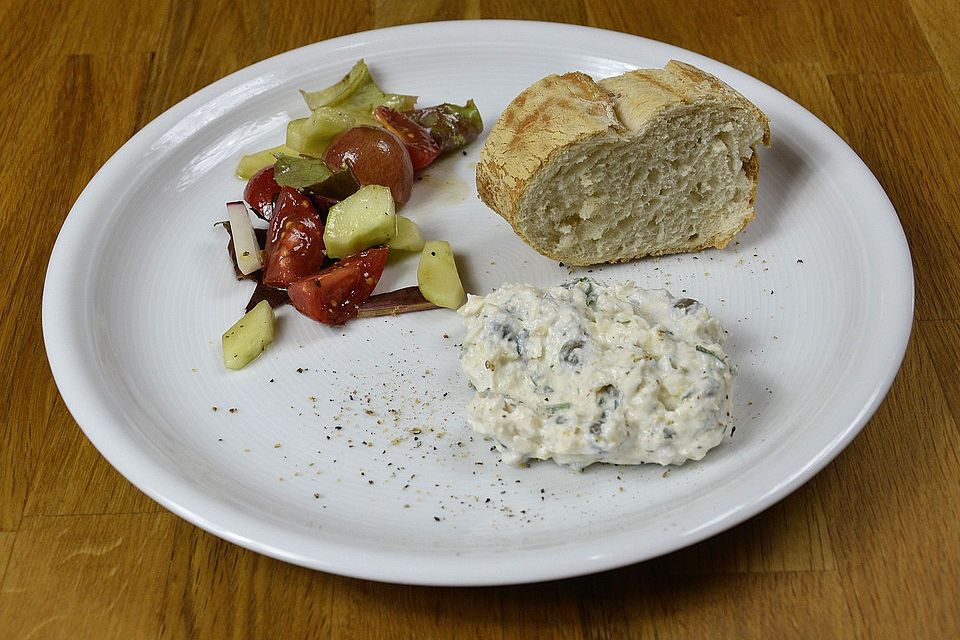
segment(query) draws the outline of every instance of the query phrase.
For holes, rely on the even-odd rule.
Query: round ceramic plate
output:
[[[85,189],[64,223],[49,264],[43,300],[43,330],[50,363],[63,398],[88,438],[125,477],[168,509],[226,540],[271,556],[319,570],[382,581],[442,585],[506,584],[567,577],[634,563],[689,545],[743,521],[793,491],[837,455],[863,427],[891,385],[904,353],[912,320],[913,284],[909,253],[896,213],[872,174],[839,137],[795,102],[747,75],[694,53],[629,35],[565,25],[524,22],[462,22],[413,25],[354,34],[290,51],[230,75],[184,100],[140,131],[111,158]],[[243,371],[224,370],[219,336],[241,316],[252,284],[235,280],[218,221],[226,218],[225,202],[240,198],[244,184],[233,175],[239,156],[282,143],[286,121],[308,113],[297,89],[320,89],[340,79],[362,57],[385,91],[419,95],[419,105],[475,99],[489,128],[515,94],[546,74],[580,70],[599,78],[680,58],[722,77],[770,116],[774,145],[762,151],[757,217],[726,249],[574,271],[533,252],[476,195],[473,178],[482,140],[428,168],[402,212],[419,223],[427,236],[452,242],[467,290],[482,294],[509,280],[549,286],[586,274],[605,280],[625,279],[703,301],[731,333],[725,349],[739,367],[734,433],[702,461],[677,467],[593,465],[579,474],[545,461],[518,468],[501,464],[496,450],[465,427],[465,406],[471,393],[457,363],[463,328],[455,312],[442,310],[352,321],[338,329],[316,324],[288,307],[279,310],[276,342]],[[392,259],[378,291],[415,283],[416,256]]]

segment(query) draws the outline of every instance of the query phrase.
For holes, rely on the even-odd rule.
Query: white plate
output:
[[[629,35],[564,25],[524,22],[464,22],[414,25],[353,34],[285,53],[230,75],[181,102],[139,132],[112,157],[84,190],[62,227],[48,268],[43,301],[43,329],[49,360],[63,398],[88,438],[125,477],[165,507],[226,540],[277,558],[329,572],[386,581],[443,585],[505,584],[567,577],[634,563],[697,542],[748,518],[799,487],[849,444],[881,402],[902,360],[912,320],[913,284],[909,253],[895,211],[871,173],[839,137],[799,105],[755,79],[697,54]],[[385,91],[419,94],[421,105],[475,98],[489,128],[512,97],[545,74],[580,69],[598,78],[679,58],[717,74],[758,104],[772,119],[773,147],[762,152],[757,217],[728,249],[593,269],[595,277],[633,280],[704,301],[730,332],[727,352],[739,365],[735,435],[700,462],[673,468],[593,466],[577,474],[548,462],[517,469],[500,464],[489,443],[473,437],[464,424],[464,406],[470,395],[457,360],[461,324],[454,312],[438,311],[350,322],[344,329],[320,326],[286,308],[279,315],[278,339],[260,359],[239,373],[222,367],[219,337],[239,316],[250,290],[233,279],[222,232],[213,226],[244,185],[232,175],[239,155],[282,142],[284,122],[306,113],[297,90],[322,88],[337,80],[362,56]],[[512,279],[548,286],[566,280],[570,271],[530,251],[475,195],[473,174],[480,142],[432,167],[403,212],[419,221],[428,236],[452,240],[468,289],[480,293]],[[386,274],[380,290],[413,283],[413,261],[406,259]]]

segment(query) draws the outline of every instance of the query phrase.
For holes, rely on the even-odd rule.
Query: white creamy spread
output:
[[[699,459],[720,442],[731,419],[731,395],[735,374],[721,347],[727,334],[701,303],[687,298],[677,298],[662,290],[645,290],[632,283],[606,284],[583,277],[554,288],[540,289],[524,284],[506,284],[486,296],[470,295],[459,311],[467,329],[460,356],[462,367],[476,392],[468,407],[468,423],[474,430],[495,440],[504,462],[515,464],[531,459],[549,459],[578,469],[597,461],[616,464],[658,463],[664,465]]]

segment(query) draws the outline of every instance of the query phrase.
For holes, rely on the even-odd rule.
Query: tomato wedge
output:
[[[414,171],[419,170],[429,165],[440,153],[439,146],[430,134],[430,132],[403,113],[385,106],[378,106],[373,113],[374,117],[387,129],[399,137],[409,152]]]
[[[243,198],[257,214],[261,219],[270,220],[281,189],[275,178],[274,165],[269,165],[256,173],[249,179],[244,189]]]
[[[338,325],[357,315],[361,305],[370,297],[382,274],[386,263],[388,250],[385,246],[362,251],[346,257],[316,274],[300,280],[289,286],[287,290],[291,302],[296,309],[305,315],[324,324],[331,325]]]
[[[323,239],[324,224],[310,200],[293,187],[282,187],[267,230],[266,247],[266,266],[263,272],[263,283],[270,286],[283,288],[322,269],[327,259]]]

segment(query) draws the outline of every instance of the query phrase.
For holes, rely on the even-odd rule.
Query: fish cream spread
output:
[[[658,463],[664,465],[699,459],[720,442],[730,421],[734,372],[722,348],[726,335],[720,324],[699,301],[671,296],[666,290],[645,290],[632,283],[606,284],[583,277],[554,288],[540,289],[524,284],[507,284],[485,296],[470,296],[459,312],[467,329],[460,356],[463,369],[477,393],[468,405],[468,423],[474,430],[495,440],[505,462],[515,464],[531,459],[549,459],[578,469],[595,462],[618,464]]]

